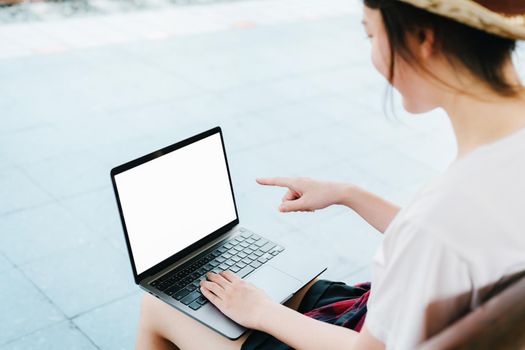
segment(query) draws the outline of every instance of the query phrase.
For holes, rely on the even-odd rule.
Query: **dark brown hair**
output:
[[[391,55],[390,60],[389,82],[393,83],[395,61],[394,57],[396,53],[404,60],[410,63],[418,63],[408,46],[407,33],[418,35],[418,30],[429,29],[434,32],[435,41],[440,51],[454,67],[463,66],[475,77],[484,83],[497,93],[503,96],[513,96],[518,92],[518,87],[506,81],[503,70],[504,65],[511,57],[516,45],[516,41],[487,33],[439,15],[434,14],[398,0],[364,0],[364,4],[371,9],[378,9],[381,13],[389,41]]]

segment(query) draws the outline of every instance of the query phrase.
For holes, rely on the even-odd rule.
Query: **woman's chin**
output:
[[[429,112],[438,107],[436,106],[417,103],[411,103],[405,99],[403,99],[403,106],[405,110],[409,113],[414,114],[421,114]]]

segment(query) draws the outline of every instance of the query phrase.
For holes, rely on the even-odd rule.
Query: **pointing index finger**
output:
[[[268,185],[273,186],[286,187],[290,188],[291,186],[291,179],[287,177],[274,177],[272,178],[258,178],[256,179],[257,183],[261,184],[262,185]]]

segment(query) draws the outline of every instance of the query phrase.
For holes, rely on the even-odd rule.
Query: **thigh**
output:
[[[218,350],[236,350],[240,349],[246,338],[250,335],[251,331],[249,331],[237,340],[231,340],[221,335],[181,312],[149,294],[145,294],[142,306],[141,316],[143,323],[152,326],[155,332],[160,336],[168,340],[174,344],[179,348],[185,350],[212,348]],[[315,279],[297,292],[292,298],[285,303],[286,306],[296,310],[307,291],[318,279]]]
[[[219,350],[239,350],[249,332],[238,339],[233,341],[219,334],[190,317],[149,294],[145,294],[142,303],[140,332],[148,332],[165,339],[176,345],[178,348],[186,350],[211,348]],[[138,338],[138,343],[141,343],[139,333]],[[150,329],[143,329],[146,327]]]

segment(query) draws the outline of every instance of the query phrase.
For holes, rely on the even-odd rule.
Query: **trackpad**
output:
[[[285,301],[299,289],[302,287],[301,281],[292,277],[269,265],[268,264],[247,277],[246,280],[252,283],[258,287],[264,290],[271,299],[276,302],[281,303]]]

